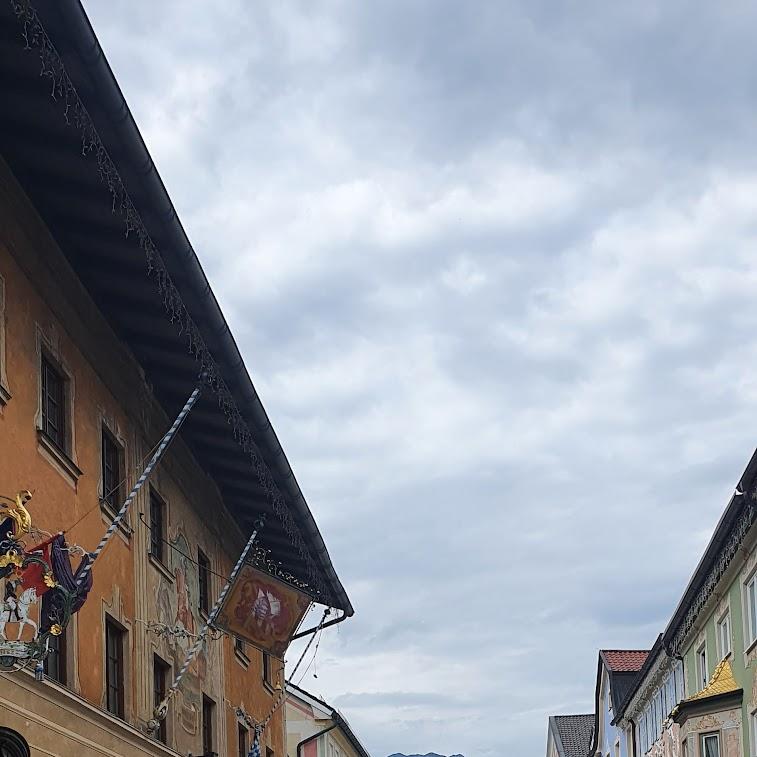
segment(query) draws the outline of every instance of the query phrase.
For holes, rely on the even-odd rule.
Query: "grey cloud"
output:
[[[301,684],[341,706],[372,753],[540,754],[547,714],[591,708],[598,647],[649,646],[666,621],[755,443],[750,422],[757,410],[753,247],[757,166],[752,135],[756,114],[754,8],[665,3],[437,2],[219,4],[89,0],[86,7],[248,362],[254,379],[357,609],[356,618],[327,632]]]

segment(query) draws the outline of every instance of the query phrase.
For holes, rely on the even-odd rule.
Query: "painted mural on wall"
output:
[[[190,648],[203,624],[199,611],[199,578],[197,565],[185,556],[194,553],[187,536],[179,527],[170,536],[173,583],[161,577],[157,582],[155,593],[157,616],[160,623],[172,628],[174,632],[166,636],[166,644],[173,670],[177,671],[182,665]],[[203,691],[212,690],[221,684],[214,681],[218,668],[218,642],[211,639],[206,639],[199,653],[190,666],[180,686],[176,701],[177,725],[188,735],[195,736],[199,733],[199,728]]]
[[[291,586],[258,570],[250,565],[244,565],[230,590],[218,616],[216,626],[279,658],[283,658],[292,636],[309,606],[311,600],[308,596]]]

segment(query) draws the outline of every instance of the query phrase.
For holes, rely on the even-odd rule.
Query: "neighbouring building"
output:
[[[679,735],[677,724],[669,717],[676,705],[686,697],[683,666],[682,662],[665,654],[661,634],[653,646],[637,678],[615,716],[614,724],[625,733],[627,755],[652,755],[656,757],[671,757],[678,754],[677,746]]]
[[[577,715],[564,715],[550,716],[548,723],[548,733],[546,757],[588,757],[594,723],[594,714],[579,714]]]
[[[617,664],[601,651],[596,693],[597,711],[591,747],[586,757],[618,754],[638,757],[756,757],[757,746],[757,453],[753,455],[666,627],[643,662],[623,685],[624,691],[613,692],[612,668]]]
[[[615,717],[633,684],[649,653],[649,650],[600,650],[598,660],[595,693],[595,706],[594,723],[591,743],[587,754],[599,757],[628,757],[629,754],[623,731],[615,725]]]
[[[0,75],[3,117],[0,121],[0,495],[12,496],[24,488],[34,492],[28,506],[36,525],[51,532],[63,530],[68,541],[92,551],[160,438],[204,372],[205,390],[167,454],[138,497],[128,519],[95,566],[93,590],[46,660],[46,678],[39,683],[28,670],[3,674],[0,690],[0,752],[9,757],[38,756],[245,755],[251,735],[238,709],[260,722],[281,698],[283,664],[225,636],[208,640],[187,674],[161,728],[152,735],[145,728],[208,613],[258,516],[265,516],[259,559],[267,558],[318,601],[347,617],[353,612],[315,522],[253,386],[230,330],[143,142],[79,0],[0,2]],[[276,710],[260,745],[262,757],[286,757],[284,706]]]
[[[287,757],[370,757],[343,715],[323,700],[292,684],[287,684],[286,716]]]

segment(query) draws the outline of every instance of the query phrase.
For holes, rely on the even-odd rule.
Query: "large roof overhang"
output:
[[[211,371],[226,393],[207,390],[182,429],[182,437],[219,488],[226,503],[244,533],[249,533],[258,515],[267,514],[262,541],[283,568],[310,585],[319,601],[352,615],[352,606],[334,569],[323,540],[249,376],[237,346],[79,0],[36,0],[32,9],[24,0],[0,0],[0,90],[2,97],[0,152],[81,281],[120,339],[136,357],[167,415],[174,418],[194,386],[203,361],[212,360]],[[82,150],[94,129],[158,255],[159,275],[150,276],[138,233],[125,234],[122,196],[116,205],[95,149]],[[187,322],[208,352],[190,351],[187,339]],[[71,104],[74,94],[86,109],[87,119]],[[181,311],[176,322],[169,319],[166,307]],[[229,427],[232,411],[236,434]]]

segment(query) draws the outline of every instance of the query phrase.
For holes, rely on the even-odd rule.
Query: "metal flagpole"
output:
[[[188,651],[185,659],[165,697],[155,708],[152,719],[147,726],[150,731],[156,730],[160,723],[167,715],[169,702],[175,694],[181,681],[193,660],[201,648],[208,633],[220,610],[224,600],[256,539],[259,531],[263,525],[263,520],[259,519],[255,524],[255,528],[242,551],[207,619],[192,647]]]
[[[199,397],[202,390],[202,378],[194,390],[169,430],[167,431],[149,462],[127,497],[114,519],[103,536],[94,552],[89,553],[90,561],[84,568],[77,580],[76,589],[80,588],[96,560],[100,555],[125,516],[132,502],[156,466],[168,446],[180,428]]]

